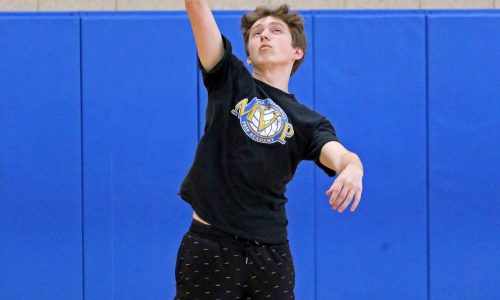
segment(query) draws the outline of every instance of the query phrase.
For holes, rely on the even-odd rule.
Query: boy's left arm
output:
[[[357,207],[361,198],[362,188],[363,166],[358,156],[354,153],[349,151],[341,144],[335,141],[332,141],[327,143],[322,147],[320,155],[320,162],[325,166],[337,172],[338,176],[326,194],[331,196],[329,202],[334,210],[338,208],[338,212],[342,213],[352,201],[354,196],[354,202],[351,208],[352,213]]]

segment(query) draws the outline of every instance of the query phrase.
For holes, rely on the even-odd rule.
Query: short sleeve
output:
[[[221,35],[223,42],[224,49],[224,53],[222,57],[218,63],[208,72],[204,69],[199,58],[199,56],[197,53],[197,59],[198,67],[201,72],[204,85],[210,93],[210,91],[218,88],[232,76],[234,72],[237,72],[243,64],[237,57],[233,55],[231,42],[222,34]]]
[[[313,131],[309,146],[306,152],[305,160],[312,160],[319,167],[330,177],[334,177],[337,173],[335,171],[321,164],[320,159],[319,160],[322,147],[327,143],[331,141],[335,141],[340,142],[339,138],[337,137],[336,132],[332,124],[324,117],[322,117],[317,127]]]

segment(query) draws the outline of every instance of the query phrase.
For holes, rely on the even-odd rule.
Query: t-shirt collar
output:
[[[288,93],[282,90],[268,84],[254,77],[253,78],[254,80],[264,86],[270,90],[274,93],[279,94],[279,95],[290,99],[293,101],[297,102],[297,101],[294,94],[290,93]]]

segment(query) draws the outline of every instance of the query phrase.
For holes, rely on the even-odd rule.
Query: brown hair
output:
[[[281,19],[288,27],[290,31],[292,39],[292,47],[304,49],[304,56],[299,60],[295,60],[291,73],[292,76],[302,63],[305,57],[307,42],[304,27],[304,22],[301,16],[300,16],[295,12],[289,12],[289,7],[287,4],[283,4],[274,9],[263,6],[259,6],[252,12],[244,14],[241,19],[241,31],[242,29],[245,45],[246,55],[249,56],[248,45],[250,30],[255,22],[262,18],[269,16],[275,17]]]

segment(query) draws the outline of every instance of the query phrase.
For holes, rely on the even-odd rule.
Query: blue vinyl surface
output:
[[[337,132],[345,147],[359,154],[364,164],[364,188],[360,205],[355,213],[346,210],[342,215],[331,209],[325,192],[333,183],[317,169],[315,185],[317,253],[316,259],[317,273],[317,299],[424,299],[426,295],[426,176],[425,106],[425,21],[423,16],[319,16],[315,17],[315,48],[316,109],[326,114],[336,126]]]
[[[121,17],[114,19],[88,16],[82,20],[82,70],[85,83],[83,91],[84,123],[84,175],[85,197],[85,290],[87,299],[163,299],[172,297],[175,289],[174,280],[175,255],[183,234],[188,228],[191,216],[188,206],[176,194],[183,178],[192,161],[197,140],[197,102],[195,61],[190,53],[194,53],[194,45],[186,16],[166,17],[153,19]]]
[[[287,189],[290,244],[296,269],[296,299],[500,299],[499,212],[500,81],[500,13],[492,11],[421,10],[347,11],[303,11],[309,47],[305,62],[290,81],[290,90],[301,102],[329,118],[344,146],[359,155],[365,167],[363,196],[356,213],[332,211],[325,192],[334,181],[311,162],[302,162]],[[176,194],[192,163],[198,139],[203,134],[207,96],[197,67],[194,38],[185,12],[76,12],[68,13],[0,13],[0,271],[0,299],[172,299],[175,292],[174,267],[179,244],[190,223],[192,209]],[[242,11],[215,12],[219,28],[232,42],[234,52],[246,64],[243,39],[239,26]]]
[[[430,214],[430,291],[433,299],[500,299],[500,206],[499,177],[500,136],[500,17],[435,15],[428,18],[429,60],[429,164],[430,179],[429,192]]]
[[[80,96],[79,19],[60,16],[46,19],[35,17],[28,19],[12,18],[0,20],[0,299],[82,299],[82,225],[81,145]]]

